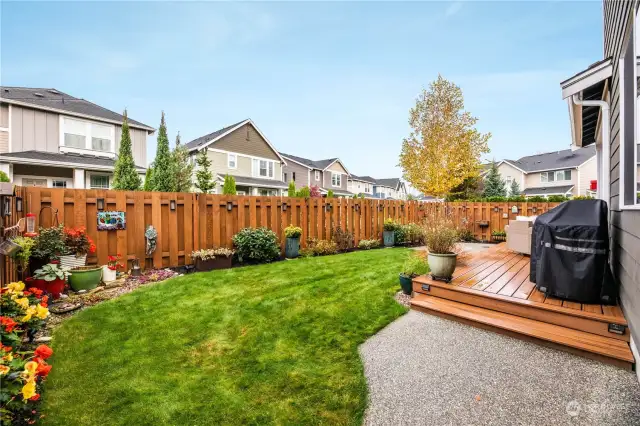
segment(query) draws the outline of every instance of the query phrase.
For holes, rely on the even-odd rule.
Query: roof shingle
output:
[[[565,150],[546,153],[523,157],[517,160],[503,160],[528,173],[538,171],[577,167],[594,156],[596,153],[594,144],[590,146],[573,150],[569,149]]]

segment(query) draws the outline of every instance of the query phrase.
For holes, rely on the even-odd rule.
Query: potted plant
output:
[[[102,273],[103,267],[98,265],[93,265],[89,266],[78,266],[70,270],[71,275],[69,281],[70,286],[74,291],[89,290],[96,288],[99,284],[102,278]]]
[[[192,252],[191,255],[195,262],[195,267],[196,271],[203,272],[218,269],[227,269],[232,267],[232,259],[234,252],[233,250],[222,247],[214,249],[204,249]]]
[[[11,241],[19,246],[20,246],[20,250],[14,253],[12,256],[18,263],[18,271],[22,280],[25,278],[27,273],[27,269],[29,264],[29,260],[31,256],[32,250],[35,244],[35,240],[29,237],[18,236]]]
[[[63,225],[46,228],[40,228],[38,234],[35,238],[36,243],[32,252],[32,258],[30,262],[33,270],[38,269],[53,260],[58,260],[61,254],[64,254],[65,250],[65,235]]]
[[[399,275],[399,279],[402,290],[404,294],[410,295],[412,291],[412,281],[416,276],[427,274],[429,271],[429,267],[424,255],[418,252],[414,252],[408,257],[403,266],[403,270]]]
[[[390,247],[394,246],[395,242],[395,231],[397,226],[394,220],[390,217],[384,221],[383,228],[383,241],[385,247]]]
[[[443,211],[439,211],[428,218],[423,226],[425,243],[428,250],[428,264],[430,268],[432,278],[438,280],[449,282],[455,269],[457,260],[457,253],[455,253],[456,244],[459,238],[458,233],[449,214]]]
[[[285,246],[285,258],[294,258],[298,257],[299,253],[300,243],[300,237],[302,233],[302,228],[291,225],[286,227],[284,232],[285,232],[286,241]]]
[[[65,251],[64,255],[60,256],[60,264],[65,267],[72,268],[86,265],[87,253],[95,253],[96,247],[92,239],[88,236],[84,227],[79,227],[77,228],[64,228],[64,237]]]
[[[59,264],[55,262],[47,264],[41,268],[34,271],[34,278],[44,280],[45,284],[45,290],[53,295],[54,299],[59,298],[64,288],[67,278],[71,275],[68,268],[60,266]]]
[[[496,230],[492,231],[492,240],[496,242],[501,242],[506,241],[506,231],[502,230]]]
[[[109,255],[107,264],[103,266],[102,277],[102,282],[107,283],[116,280],[117,276],[117,272],[118,268],[124,268],[123,264],[118,262],[121,260],[121,255],[117,254],[116,256]]]

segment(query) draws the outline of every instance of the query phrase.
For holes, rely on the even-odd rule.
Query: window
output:
[[[283,175],[284,182],[288,182],[287,178],[288,178],[286,171]]]
[[[23,178],[22,181],[22,185],[24,186],[43,187],[47,187],[47,181],[48,180],[44,179]]]
[[[292,181],[295,182],[296,180],[296,176],[295,172],[292,172]]]
[[[231,169],[236,169],[237,167],[237,159],[236,154],[233,154],[229,153],[227,158],[228,162],[228,168]]]
[[[90,178],[90,188],[93,189],[108,189],[109,187],[109,177],[104,175],[91,175]]]
[[[106,152],[115,152],[114,140],[115,128],[113,125],[106,125],[88,121],[69,118],[63,116],[61,120],[62,126],[62,145],[66,147]]]
[[[571,170],[559,170],[561,171],[556,171],[542,172],[540,176],[541,176],[541,183],[554,182],[571,181],[572,177],[571,176]]]
[[[332,186],[336,187],[340,187],[341,185],[341,174],[337,173],[332,173]]]
[[[278,195],[277,192],[277,190],[264,189],[260,189],[258,193],[262,196],[274,196]]]
[[[52,187],[55,188],[66,188],[67,186],[67,181],[65,180],[52,180]]]
[[[264,177],[269,178],[274,178],[274,161],[262,160],[254,159],[253,164],[254,176]]]
[[[315,174],[315,180],[318,181],[321,179],[320,175],[320,171],[317,171],[316,169]]]

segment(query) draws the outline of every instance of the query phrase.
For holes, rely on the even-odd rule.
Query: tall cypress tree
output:
[[[208,193],[212,191],[215,187],[216,183],[213,178],[213,175],[210,169],[211,165],[211,161],[207,154],[207,149],[206,147],[197,153],[196,160],[196,166],[197,164],[196,172],[195,187],[199,190],[204,193]]]
[[[521,191],[518,182],[514,179],[513,179],[510,186],[510,195],[512,196],[516,196],[521,195]]]
[[[290,181],[288,185],[288,196],[291,197],[295,197],[296,195],[296,190],[295,183],[292,181]]]
[[[152,174],[153,176],[153,163],[147,167],[147,171],[146,171],[144,184],[143,189],[145,191],[153,191]]]
[[[114,168],[113,189],[120,190],[139,190],[141,185],[141,179],[137,172],[132,152],[132,146],[127,116],[127,112],[125,109],[123,116],[122,132],[118,155]]]
[[[483,197],[505,197],[507,192],[506,185],[505,181],[501,177],[494,161],[485,179],[484,184]]]
[[[193,166],[189,161],[189,153],[187,147],[181,144],[180,136],[178,132],[173,153],[173,161],[175,169],[176,189],[177,192],[190,192],[192,187],[192,182]]]
[[[161,192],[176,192],[176,182],[175,169],[169,145],[165,120],[165,115],[162,111],[161,123],[158,131],[156,156],[154,162],[154,170],[152,176],[153,190]]]
[[[223,188],[223,194],[228,195],[236,195],[236,186],[235,179],[234,177],[227,174],[225,177]]]

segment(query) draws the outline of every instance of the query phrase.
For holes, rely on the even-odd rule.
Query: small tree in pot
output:
[[[300,242],[300,237],[302,233],[302,228],[291,225],[285,228],[285,235],[286,239],[285,250],[285,256],[288,258],[294,258],[298,257],[299,253]]]
[[[438,209],[427,218],[423,226],[425,243],[428,250],[428,262],[431,272],[432,279],[450,282],[452,276],[456,266],[457,258],[455,251],[456,246],[459,236],[449,213],[443,209]]]
[[[415,252],[408,257],[403,266],[403,269],[399,276],[400,284],[404,294],[410,295],[412,291],[412,281],[416,276],[427,274],[429,271],[429,267],[424,255],[423,253]]]
[[[395,242],[395,232],[397,225],[393,219],[390,217],[384,221],[383,228],[383,239],[385,247],[390,247],[394,246]]]

